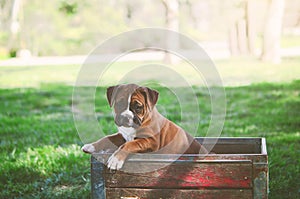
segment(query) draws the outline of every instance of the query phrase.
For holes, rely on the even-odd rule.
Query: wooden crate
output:
[[[189,155],[184,155],[174,162],[165,167],[154,171],[143,173],[128,173],[121,171],[110,171],[101,162],[106,161],[110,154],[93,154],[91,160],[91,172],[92,198],[103,198],[112,199],[121,198],[125,199],[134,198],[151,198],[155,199],[162,198],[221,198],[241,198],[246,199],[248,198],[263,199],[268,197],[268,160],[266,148],[266,143],[264,138],[218,138],[217,143],[214,145],[216,138],[205,138],[206,143],[213,145],[212,151],[216,154],[202,155],[197,154]],[[157,165],[173,161],[174,155],[167,154],[153,155],[144,154],[132,156],[127,160],[123,167],[132,169],[157,167]],[[196,138],[201,144],[204,138]]]

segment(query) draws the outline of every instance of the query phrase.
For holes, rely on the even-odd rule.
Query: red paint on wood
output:
[[[252,164],[248,163],[237,164],[233,163],[220,164],[218,163],[194,163],[190,163],[178,164],[174,164],[156,171],[142,174],[125,173],[119,171],[115,173],[110,173],[107,169],[106,178],[106,187],[138,187],[153,188],[157,187],[172,188],[220,188],[248,188],[252,187]],[[126,166],[139,166],[131,164]]]
[[[202,155],[194,154],[184,155],[176,162],[172,165],[159,170],[148,173],[139,173],[141,174],[119,172],[112,173],[107,170],[101,171],[106,184],[106,198],[119,198],[122,196],[128,197],[137,196],[137,198],[204,198],[261,198],[266,199],[268,196],[268,159],[265,140],[261,138],[219,138],[213,150],[217,154]],[[160,154],[160,156],[144,154],[139,156],[131,156],[126,162],[124,166],[134,169],[143,167],[152,168],[156,164],[163,164],[173,158],[172,154]],[[105,160],[112,154],[96,154],[97,158]],[[99,185],[92,182],[92,186]]]
[[[191,190],[175,189],[138,189],[126,188],[128,189],[120,188],[108,188],[106,191],[106,199],[112,199],[124,197],[124,198],[128,197],[142,199],[156,199],[160,198],[167,199],[176,199],[174,198],[183,199],[189,198],[192,199],[214,199],[219,198],[230,199],[253,199],[252,189],[224,189],[212,190],[214,189],[208,190],[204,189],[200,190],[196,190],[190,189]]]

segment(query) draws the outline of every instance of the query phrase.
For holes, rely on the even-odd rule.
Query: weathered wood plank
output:
[[[267,161],[267,155],[253,154],[210,154],[206,155],[200,154],[186,154],[179,156],[180,155],[166,154],[136,154],[131,156],[125,161],[128,162],[180,162],[187,162],[218,161],[238,161],[249,161],[259,163],[266,163]],[[107,159],[112,154],[108,154],[106,158]],[[101,156],[105,156],[103,155],[98,155]]]
[[[193,199],[217,199],[221,198],[228,199],[248,199],[253,198],[251,189],[220,189],[216,190],[208,189],[210,190],[205,189],[195,190],[189,189],[191,190],[171,189],[134,189],[126,188],[128,189],[122,188],[107,188],[106,191],[107,199],[115,199],[120,198],[127,199],[125,198],[138,199],[184,199],[188,198]]]
[[[102,163],[107,161],[111,154],[93,154],[91,166],[92,198],[104,198],[104,181],[105,183],[107,198],[133,197],[132,193],[139,194],[140,198],[268,198],[268,157],[267,153],[266,142],[264,138],[218,138],[216,143],[216,138],[197,138],[201,143],[212,144],[217,143],[214,147],[216,154],[211,154],[207,155],[199,154],[178,155],[174,154],[138,154],[130,156],[126,161],[124,167],[125,171],[134,171],[126,173],[121,171],[115,173],[108,171]],[[153,172],[146,172],[142,169],[146,167]],[[160,169],[154,169],[169,165],[173,165]],[[143,172],[137,173],[136,168]]]
[[[125,187],[162,188],[160,187],[169,188],[217,188],[252,188],[252,166],[251,162],[208,162],[204,163],[190,162],[188,163],[174,163],[168,166],[155,171],[141,174],[135,173],[127,173],[120,171],[112,172],[107,169],[105,171],[105,180],[106,187]],[[129,167],[133,170],[135,168],[139,169],[142,167],[147,167],[156,166],[160,163],[149,163],[145,164],[141,162],[130,162],[125,165],[125,167]]]
[[[215,145],[212,149],[212,152],[218,154],[258,154],[260,153],[260,149],[255,145],[251,144],[245,145],[247,144],[217,144],[219,145]]]
[[[91,192],[92,198],[105,198],[105,192],[104,188],[105,188],[104,182],[105,182],[103,173],[105,166],[105,165],[98,161],[96,159],[94,156],[91,156]]]
[[[196,138],[197,141],[203,144],[208,148],[212,148],[212,152],[216,153],[217,154],[260,154],[261,152],[261,138]]]
[[[256,145],[260,146],[263,138],[243,137],[197,137],[195,138],[198,142],[203,143],[208,143],[225,144],[246,144]]]

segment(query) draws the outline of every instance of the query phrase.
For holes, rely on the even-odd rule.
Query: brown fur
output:
[[[95,151],[99,151],[109,149],[116,151],[114,154],[118,160],[124,161],[130,153],[145,153],[147,152],[169,154],[182,154],[186,153],[190,154],[207,153],[206,149],[191,136],[178,126],[161,115],[157,110],[155,106],[159,94],[155,91],[145,87],[140,87],[134,84],[130,84],[128,85],[121,85],[121,89],[119,89],[118,93],[113,94],[113,90],[119,87],[109,88],[108,87],[107,96],[110,106],[113,106],[119,96],[129,96],[128,92],[131,92],[131,103],[136,103],[144,105],[144,109],[141,113],[137,114],[142,122],[140,126],[136,130],[136,135],[134,140],[126,142],[120,133],[117,133],[103,138],[91,144],[95,147]]]

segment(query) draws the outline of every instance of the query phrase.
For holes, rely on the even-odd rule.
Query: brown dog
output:
[[[191,136],[178,126],[161,115],[157,110],[155,106],[159,93],[156,91],[145,87],[141,87],[135,84],[128,84],[109,87],[107,90],[107,98],[110,106],[114,108],[114,116],[115,122],[118,127],[118,133],[105,137],[93,143],[84,145],[81,149],[87,153],[92,153],[104,150],[111,149],[115,151],[107,162],[110,169],[121,169],[128,155],[132,153],[138,153],[153,152],[167,154],[182,154],[186,153],[190,154],[207,153],[206,149]]]

